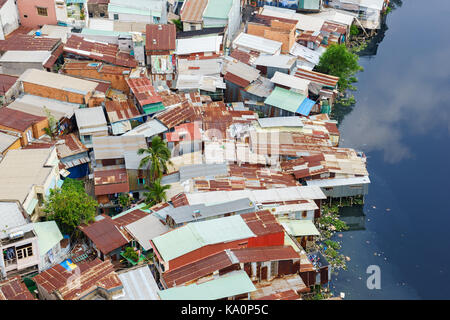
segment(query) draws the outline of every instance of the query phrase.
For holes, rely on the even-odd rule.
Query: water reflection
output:
[[[358,148],[367,152],[374,151],[382,151],[386,162],[395,163],[414,156],[413,147],[413,141],[407,141],[409,137],[426,134],[444,129],[446,134],[450,133],[450,109],[446,107],[450,98],[450,93],[448,89],[450,82],[450,69],[448,65],[448,58],[450,54],[450,42],[442,40],[439,35],[444,30],[448,30],[450,26],[449,19],[443,19],[442,23],[417,24],[409,14],[417,14],[415,6],[403,6],[402,10],[394,12],[390,17],[395,24],[395,31],[381,44],[382,48],[374,58],[360,57],[360,63],[366,70],[358,74],[359,81],[358,90],[355,94],[357,105],[350,114],[345,117],[340,127],[345,133],[343,145]],[[434,15],[436,10],[426,7],[421,9],[421,21]],[[423,43],[417,40],[421,38],[420,34],[426,35],[427,41]],[[409,38],[408,34],[417,35]],[[396,13],[405,10],[401,15]],[[445,6],[449,7],[448,2]]]

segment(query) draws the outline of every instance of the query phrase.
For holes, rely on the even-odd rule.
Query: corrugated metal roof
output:
[[[10,202],[6,201],[0,201],[0,208],[2,215],[0,221],[0,239],[7,237],[9,233],[8,230],[18,227],[23,226],[27,224],[27,222],[22,211],[21,206],[17,202],[11,201]]]
[[[251,199],[253,203],[262,204],[272,202],[280,202],[297,200],[320,199],[326,199],[326,197],[319,187],[313,186],[292,186],[294,187],[278,188],[274,188],[262,190],[243,190],[221,191],[216,191],[193,193],[186,194],[186,196],[190,205],[203,203],[209,205],[237,199],[247,198]]]
[[[200,204],[188,206],[182,206],[174,208],[169,209],[166,213],[168,215],[174,220],[176,224],[180,224],[199,220],[203,220],[208,218],[215,217],[229,213],[255,209],[254,203],[253,205],[249,198],[244,198],[218,204],[208,205]]]
[[[206,164],[186,165],[179,168],[180,176],[180,181],[184,181],[192,178],[212,176],[225,175],[228,173],[228,168],[227,164],[223,163],[224,164]]]
[[[263,103],[274,106],[281,109],[296,113],[302,103],[306,98],[306,96],[302,94],[279,87],[275,87],[275,88],[269,96]]]
[[[168,226],[164,225],[153,213],[145,217],[125,226],[125,228],[132,236],[142,246],[144,250],[150,250],[151,248],[150,241],[159,236],[165,233],[170,230]]]
[[[310,81],[296,77],[295,76],[276,71],[274,75],[271,79],[271,82],[294,89],[299,90],[300,93],[307,96],[308,94],[308,88]]]
[[[0,154],[7,150],[11,145],[19,139],[21,138],[17,136],[15,136],[1,132],[0,133]]]
[[[9,50],[2,55],[0,59],[0,63],[9,62],[17,62],[21,63],[26,62],[32,63],[33,62],[44,64],[51,56],[51,51],[33,51],[25,50],[27,51],[21,50]]]
[[[30,291],[22,280],[21,276],[17,276],[9,277],[9,279],[0,282],[0,300],[36,300],[36,298],[32,295]]]
[[[283,55],[279,54],[281,55],[261,55],[256,58],[253,65],[262,66],[272,67],[276,68],[289,69],[295,64],[296,60],[296,58],[289,55]]]
[[[363,184],[367,184],[371,183],[369,177],[366,176],[362,177],[341,178],[333,179],[328,179],[308,180],[306,185],[311,186],[326,187],[341,186],[358,185]]]
[[[203,13],[203,19],[205,18],[218,19],[228,19],[228,16],[233,3],[233,0],[209,0],[207,5]]]
[[[58,291],[64,300],[77,300],[85,296],[95,290],[99,288],[109,291],[122,288],[122,284],[112,264],[109,260],[103,261],[96,259],[90,262],[77,263],[75,270],[70,271],[59,264],[39,274],[32,279],[50,294]],[[73,285],[73,280],[76,275],[76,282],[80,285]]]
[[[81,56],[87,57],[95,60],[102,61],[116,65],[120,66],[129,67],[133,68],[137,66],[137,62],[134,57],[127,53],[120,51],[118,45],[101,42],[89,39],[74,35],[71,35],[68,39],[64,47],[64,52],[75,54]]]
[[[155,119],[152,119],[144,123],[125,133],[124,136],[138,135],[142,135],[146,137],[146,138],[154,136],[167,131],[168,129],[167,127],[162,124],[162,123]]]
[[[255,235],[239,215],[235,215],[216,219],[190,223],[153,239],[152,241],[164,261],[169,261],[206,245],[231,241],[235,240],[251,238]]]
[[[40,122],[46,120],[46,117],[41,116],[37,116],[20,111],[15,110],[8,108],[0,108],[0,125],[12,129],[18,130],[19,132],[23,132],[27,129],[35,124]]]
[[[212,52],[219,53],[221,44],[222,42],[223,36],[212,35],[214,36],[197,37],[193,38],[177,39],[176,51],[175,54],[180,55],[188,55],[194,53],[208,52]]]
[[[279,223],[284,227],[288,234],[289,234],[296,237],[301,236],[318,236],[321,234],[320,233],[317,229],[312,221],[307,219],[303,220],[289,219],[282,218],[278,218]]]
[[[138,78],[130,78],[126,79],[126,81],[139,103],[143,107],[148,104],[158,103],[162,101],[161,97],[158,95],[151,82],[149,78],[143,77]]]
[[[38,237],[39,250],[41,258],[43,256],[63,239],[63,237],[55,221],[46,221],[42,222],[33,223],[34,229]]]
[[[306,70],[301,68],[297,68],[295,75],[297,77],[308,80],[312,82],[317,83],[323,86],[334,88],[336,87],[339,80],[339,77],[337,77],[317,72]]]
[[[95,158],[96,160],[109,159],[124,158],[125,152],[137,152],[141,148],[147,148],[147,144],[143,135],[133,135],[129,136],[116,136],[94,137],[92,138]]]
[[[122,232],[117,227],[109,216],[103,215],[103,219],[93,222],[88,225],[84,224],[79,226],[79,228],[95,245],[102,253],[106,255],[112,251],[125,245],[128,244],[128,241]]]
[[[123,273],[117,274],[123,285],[124,295],[117,300],[160,300],[158,293],[160,291],[152,274],[149,267],[145,265],[137,269],[131,270]]]
[[[289,117],[279,117],[263,118],[259,118],[258,121],[259,125],[263,128],[280,127],[303,127],[303,122],[300,116],[291,116]]]
[[[173,24],[147,24],[146,29],[146,51],[159,50],[175,50],[176,46],[176,26]]]
[[[232,272],[210,281],[198,284],[195,283],[187,286],[176,287],[160,291],[159,294],[162,300],[214,300],[243,294],[255,291],[256,289],[246,272],[242,270]]]
[[[252,35],[248,34],[242,32],[237,36],[233,42],[233,48],[243,48],[269,54],[275,54],[281,50],[282,42],[275,41]]]
[[[109,100],[105,101],[105,107],[110,123],[118,122],[119,121],[126,120],[134,118],[141,116],[141,114],[131,99],[125,101]]]
[[[26,82],[57,89],[65,91],[75,92],[85,95],[89,93],[94,92],[98,84],[97,82],[81,79],[61,74],[49,72],[41,70],[33,69],[28,69],[19,77],[19,81]]]
[[[89,108],[84,108],[75,110],[75,116],[77,123],[78,129],[89,129],[93,127],[100,127],[98,126],[106,127],[107,123],[103,110],[101,106],[97,107]]]
[[[185,1],[182,8],[180,18],[181,16],[181,21],[186,22],[200,23],[202,22],[202,18],[203,12],[208,4],[208,0],[188,0],[186,1]]]
[[[125,168],[120,169],[98,170],[94,171],[94,187],[96,196],[101,195],[106,195],[111,194],[129,192],[128,174]]]

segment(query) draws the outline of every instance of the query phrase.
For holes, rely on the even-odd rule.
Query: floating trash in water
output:
[[[348,256],[345,257],[346,261],[351,261],[351,258]]]
[[[373,209],[376,209],[376,206],[372,206]]]
[[[343,300],[345,297],[345,293],[344,292],[340,292],[340,296]]]
[[[390,208],[386,208],[386,211],[391,211],[391,209]]]

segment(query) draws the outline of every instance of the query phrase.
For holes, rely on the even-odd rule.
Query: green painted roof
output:
[[[193,222],[157,237],[152,240],[164,261],[169,261],[206,245],[249,238],[255,236],[240,215],[226,217],[198,222]]]
[[[319,231],[317,229],[314,224],[311,220],[306,220],[287,219],[279,218],[281,219],[277,219],[280,224],[282,224],[285,229],[290,235],[295,236],[310,236],[314,235],[316,236],[320,235]]]
[[[299,0],[299,9],[314,10],[319,10],[320,8],[320,0]]]
[[[43,256],[63,239],[63,237],[55,221],[47,221],[45,222],[38,222],[33,224],[36,233],[38,237],[38,240],[40,255]]]
[[[121,217],[135,210],[140,209],[142,211],[146,212],[150,214],[150,210],[148,209],[141,209],[141,208],[146,206],[145,202],[131,208],[116,215],[110,218],[114,219],[113,220]]]
[[[149,105],[144,105],[143,108],[145,114],[151,114],[160,111],[164,110],[165,108],[162,102],[157,102],[159,103],[147,104]]]
[[[176,287],[160,291],[159,294],[162,300],[214,300],[238,295],[256,291],[255,287],[245,271],[239,270],[228,274],[207,282],[199,284],[193,284],[185,286]]]
[[[301,104],[307,97],[301,94],[279,87],[275,87],[275,88],[263,103],[274,106],[284,110],[296,113],[299,108]]]
[[[232,6],[232,4],[233,0],[209,0],[203,14],[203,18],[227,19],[228,19],[228,15]]]

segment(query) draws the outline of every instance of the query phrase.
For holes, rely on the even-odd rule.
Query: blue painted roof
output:
[[[296,112],[302,115],[308,116],[311,110],[315,103],[316,102],[308,98],[307,98],[303,100]]]

